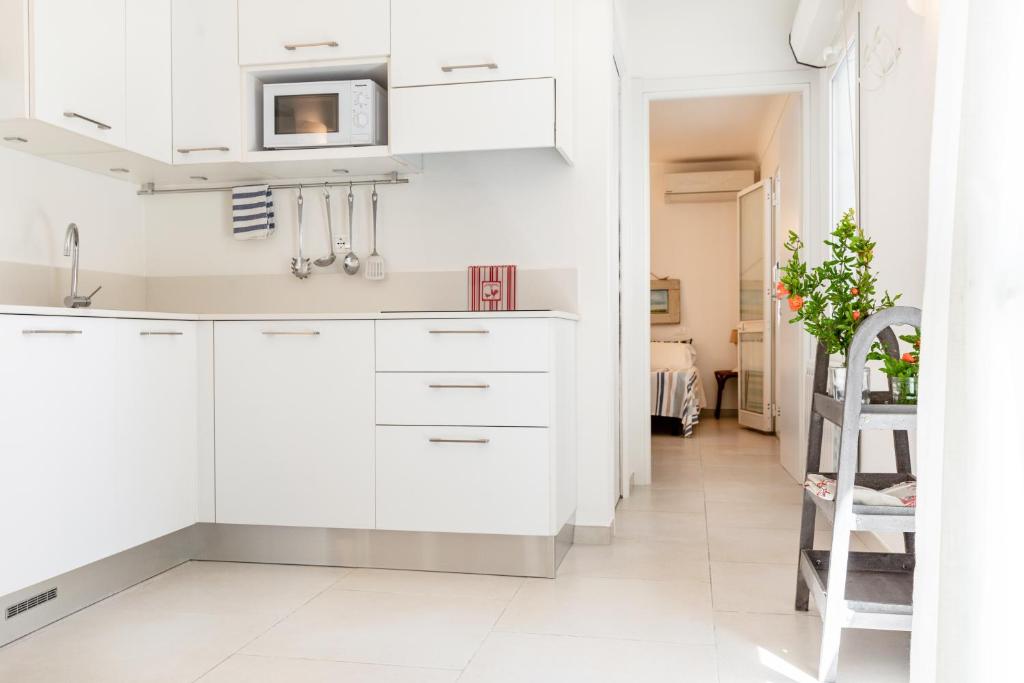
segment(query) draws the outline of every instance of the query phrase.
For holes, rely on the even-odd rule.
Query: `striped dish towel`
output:
[[[232,229],[235,239],[243,240],[258,239],[265,239],[271,236],[275,229],[275,225],[272,193],[269,185],[255,185],[234,188],[232,192]]]

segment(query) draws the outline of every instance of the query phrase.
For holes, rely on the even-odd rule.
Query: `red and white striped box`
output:
[[[468,271],[468,307],[470,311],[516,311],[516,265],[492,265],[490,266],[469,266]]]

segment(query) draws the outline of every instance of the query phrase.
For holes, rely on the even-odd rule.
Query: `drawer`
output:
[[[389,0],[293,0],[285,4],[276,0],[238,0],[238,57],[240,65],[284,63],[387,55],[389,51]]]
[[[376,445],[376,510],[377,528],[395,530],[531,535],[551,535],[549,519],[550,485],[548,430],[532,428],[482,428],[377,426]]]
[[[389,135],[392,154],[410,154],[537,148],[548,148],[555,146],[555,81],[551,78],[403,88],[392,88],[389,95],[390,117]]]
[[[479,318],[465,319],[382,320],[376,322],[376,366],[378,371],[391,372],[544,372],[549,369],[551,340],[550,321],[542,319],[511,319]]]
[[[376,377],[376,422],[381,425],[442,425],[519,426],[542,427],[549,425],[549,375],[545,373],[378,373]]]

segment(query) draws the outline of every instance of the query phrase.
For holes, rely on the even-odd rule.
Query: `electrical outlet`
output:
[[[335,251],[344,252],[349,250],[349,246],[347,240],[343,236],[339,236],[335,238]]]

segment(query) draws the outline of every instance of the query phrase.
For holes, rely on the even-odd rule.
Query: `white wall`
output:
[[[681,321],[680,325],[651,325],[651,339],[692,338],[697,355],[697,365],[710,405],[714,405],[716,388],[714,370],[733,370],[737,363],[736,347],[729,340],[730,331],[736,327],[739,291],[738,275],[737,218],[735,201],[702,203],[668,203],[664,202],[665,174],[677,171],[675,164],[651,164],[651,271],[659,276],[680,279]],[[736,382],[730,382],[723,398],[723,408],[736,409]]]

